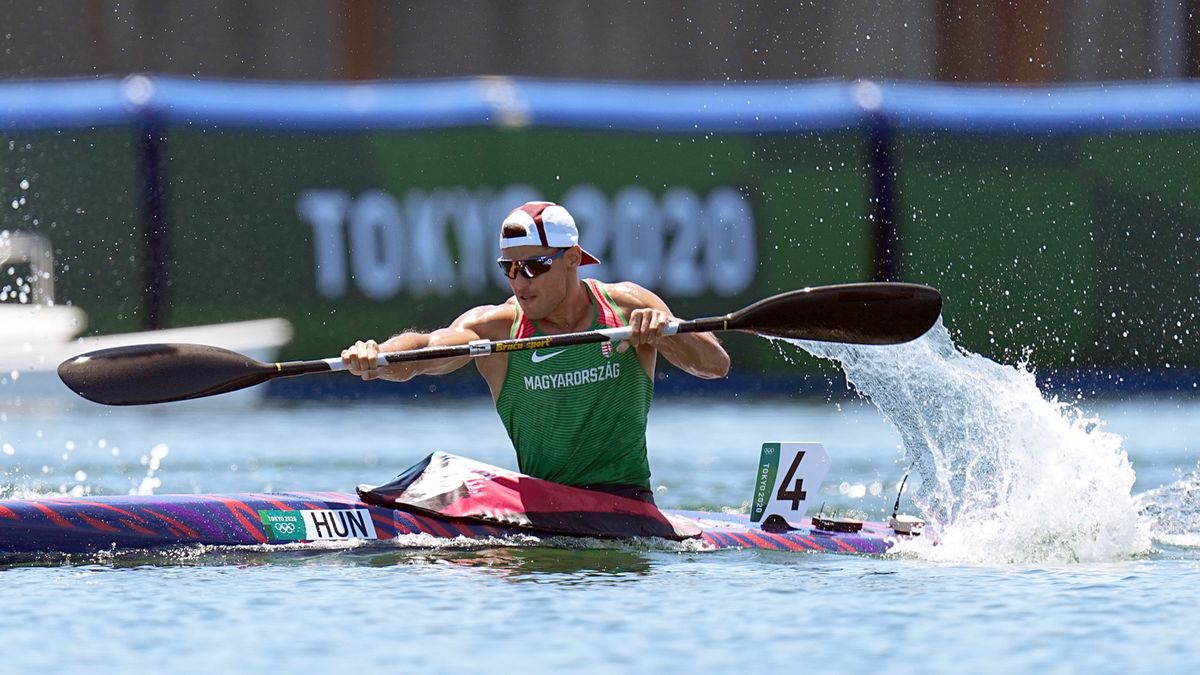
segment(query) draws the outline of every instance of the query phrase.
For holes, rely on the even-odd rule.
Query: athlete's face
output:
[[[523,246],[504,249],[501,260],[510,262],[504,266],[513,293],[525,314],[532,320],[542,319],[559,306],[566,297],[573,284],[578,283],[577,272],[580,256],[577,248],[559,249],[536,246]]]

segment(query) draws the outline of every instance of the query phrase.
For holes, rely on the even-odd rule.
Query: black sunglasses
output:
[[[553,261],[562,256],[568,249],[564,248],[553,254],[525,259],[514,259],[500,258],[496,261],[503,273],[510,279],[516,279],[518,273],[522,274],[527,278],[531,279],[550,271]]]

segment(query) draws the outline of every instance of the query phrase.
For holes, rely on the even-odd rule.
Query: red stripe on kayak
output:
[[[839,538],[834,537],[833,540],[836,544],[838,548],[845,552],[859,552],[858,548]]]
[[[440,526],[441,524],[427,517],[416,514],[409,514],[420,531],[444,538],[454,538],[455,535]]]
[[[758,548],[764,548],[778,550],[802,551],[807,550],[802,543],[796,541],[785,535],[769,537],[755,533],[746,532],[745,536],[753,542],[760,542],[762,545]]]
[[[261,499],[268,504],[275,506],[279,510],[296,510],[293,505],[276,499],[269,498],[265,496],[261,496]]]
[[[168,516],[146,508],[146,512],[151,514],[163,521],[173,530],[172,534],[181,535],[189,537],[198,537],[199,533],[185,524],[175,519]]]
[[[861,549],[836,536],[811,536],[806,538],[819,545],[821,550],[832,552],[855,553],[862,553]]]
[[[370,515],[375,527],[377,535],[381,535],[380,538],[394,538],[397,534],[397,529],[395,525],[395,520],[390,512],[384,513],[378,513],[374,510],[369,510]]]
[[[726,532],[725,536],[733,540],[733,543],[738,545],[738,548],[749,549],[755,548],[750,541],[750,539],[743,538],[745,533],[739,532]]]
[[[260,515],[256,509],[252,507],[243,499],[226,499],[225,504],[237,515],[239,513],[250,518],[250,522],[261,524]]]
[[[70,528],[74,528],[75,526],[47,505],[39,502],[32,502],[32,505],[40,511],[52,522],[59,527]]]
[[[20,516],[13,511],[4,506],[0,506],[0,515],[7,518],[17,520],[21,520]]]
[[[746,547],[739,540],[735,539],[727,532],[722,532],[719,534],[714,533],[713,535],[720,543],[722,549],[742,549]]]
[[[142,526],[134,522],[127,520],[122,520],[121,523],[127,530],[131,530],[140,534],[151,536],[160,536],[161,533]]]
[[[822,551],[826,549],[813,540],[802,535],[793,535],[789,534],[781,537],[787,541],[791,551]]]
[[[810,546],[810,550],[821,551],[834,551],[835,547],[826,544],[827,538],[821,537],[816,537],[809,535],[794,534],[793,536]]]
[[[762,540],[757,537],[751,532],[741,532],[737,535],[740,541],[746,541],[746,548],[769,550],[781,550],[785,547],[777,539],[766,540]]]
[[[742,538],[743,536],[752,548],[776,550],[783,548],[783,543],[777,537],[765,538],[754,533],[750,532],[745,532],[741,533]]]
[[[248,534],[260,543],[267,543],[267,538],[263,532],[261,521],[257,521],[257,525],[246,519],[241,510],[252,511],[249,506],[243,502],[233,499],[216,496],[213,496],[215,500],[223,504],[243,527],[246,534]]]
[[[799,539],[785,534],[779,536],[777,539],[781,545],[781,550],[786,550],[796,552],[807,552],[812,550],[803,539]]]
[[[132,511],[101,502],[92,501],[77,499],[61,499],[55,501],[65,504],[72,504],[84,507],[92,507],[106,509],[127,517],[138,521],[147,522],[144,518],[137,513]]]
[[[455,536],[471,536],[472,532],[468,529],[466,525],[455,521],[450,521],[443,523],[448,529],[452,531]]]
[[[465,523],[461,525],[466,531],[469,536],[476,538],[492,534],[487,531],[484,525],[480,523]]]
[[[809,547],[809,550],[817,551],[832,552],[836,551],[836,546],[831,546],[828,542],[828,538],[809,535],[794,534],[795,537]]]
[[[393,511],[392,513],[395,523],[397,535],[403,530],[403,534],[413,534],[422,532],[418,523],[413,518],[411,514],[400,511]]]
[[[89,524],[95,529],[110,532],[115,532],[119,531],[119,528],[90,517],[80,512],[80,513],[75,514],[80,518]]]
[[[718,532],[704,533],[706,538],[711,537],[712,542],[721,549],[746,548],[746,544],[732,535],[732,533],[726,531]]]

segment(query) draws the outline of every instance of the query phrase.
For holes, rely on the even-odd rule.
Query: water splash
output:
[[[873,403],[900,433],[905,453],[921,480],[912,501],[938,528],[941,541],[937,547],[922,547],[919,556],[965,562],[1062,562],[1112,560],[1148,552],[1150,543],[1131,492],[1135,476],[1120,437],[1104,430],[1100,420],[1087,417],[1071,405],[1043,397],[1030,370],[1000,364],[955,346],[941,320],[923,338],[906,344],[885,347],[790,341],[817,356],[838,361],[854,389]]]
[[[78,465],[74,454],[80,445],[71,439],[63,443],[63,451],[54,459],[61,461],[42,464],[37,478],[10,460],[0,464],[0,499],[34,499],[52,497],[80,497],[94,494],[110,494],[111,486],[94,486],[89,483],[90,475],[88,469]],[[128,495],[153,495],[162,484],[159,477],[163,461],[171,451],[166,443],[158,443],[151,448],[148,454],[140,456],[140,464],[146,468],[145,474],[139,479],[133,476],[129,479],[138,481],[137,485],[126,490]],[[10,442],[0,439],[0,461],[26,454],[38,455],[38,451],[24,452]],[[91,444],[101,450],[106,450],[111,458],[119,458],[122,452],[118,446],[109,444],[106,439],[99,439]],[[89,461],[103,473],[114,472],[119,475],[126,472],[120,466],[106,467],[94,457]],[[69,478],[69,481],[55,481],[56,476]],[[39,439],[43,437],[43,432],[39,429],[35,434]]]
[[[1200,547],[1200,465],[1195,470],[1171,484],[1147,491],[1136,498],[1145,526],[1151,531],[1154,538],[1163,542],[1179,546]]]
[[[164,443],[159,443],[152,448],[149,456],[143,456],[141,460],[143,465],[147,466],[147,473],[142,479],[138,487],[129,491],[129,495],[153,495],[155,490],[161,486],[161,481],[156,474],[160,470],[162,461],[169,453],[169,447]]]

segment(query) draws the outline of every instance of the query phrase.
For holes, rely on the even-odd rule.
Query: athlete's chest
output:
[[[510,364],[514,360],[525,368],[532,370],[551,372],[584,366],[601,365],[612,360],[618,353],[613,342],[602,342],[578,345],[540,348],[517,354],[509,354]]]

